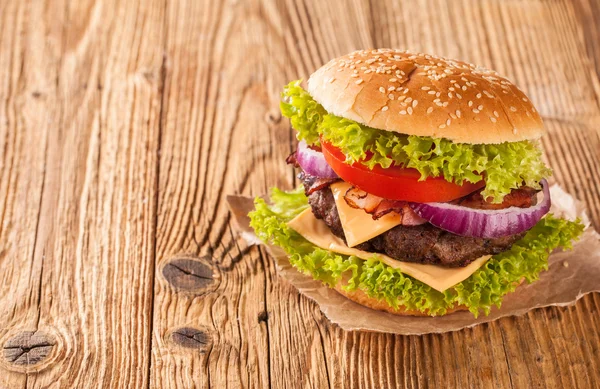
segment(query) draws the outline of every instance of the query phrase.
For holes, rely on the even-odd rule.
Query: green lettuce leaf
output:
[[[548,268],[548,256],[557,247],[570,248],[572,240],[578,238],[584,226],[578,222],[573,222],[547,215],[508,251],[494,256],[469,278],[442,293],[378,260],[377,253],[367,260],[335,253],[316,247],[286,225],[286,223],[308,207],[307,199],[301,188],[290,192],[284,192],[274,188],[271,195],[271,206],[262,198],[255,198],[255,209],[250,213],[251,225],[259,237],[265,242],[276,244],[285,250],[292,265],[299,270],[333,287],[344,275],[348,277],[344,288],[351,290],[361,289],[370,296],[385,301],[394,308],[401,306],[432,315],[442,315],[457,303],[466,305],[476,318],[481,311],[488,315],[493,305],[500,307],[504,295],[515,290],[522,279],[531,282],[537,280],[540,272]]]
[[[503,197],[524,184],[540,190],[539,180],[551,175],[551,170],[543,163],[541,150],[535,141],[508,142],[496,145],[490,144],[467,144],[455,143],[449,140],[428,137],[410,136],[372,128],[344,118],[329,114],[300,85],[300,81],[293,81],[286,86],[282,94],[281,110],[283,115],[291,119],[292,127],[298,131],[297,138],[313,145],[319,145],[319,136],[340,149],[346,157],[346,163],[359,162],[372,169],[376,164],[386,168],[393,164],[416,169],[421,173],[421,179],[442,176],[445,180],[461,185],[466,181],[473,184],[485,178],[486,184],[481,195],[495,203],[502,202]]]

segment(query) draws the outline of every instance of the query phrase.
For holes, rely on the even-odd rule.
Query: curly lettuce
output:
[[[422,178],[443,176],[445,180],[461,185],[465,182],[475,183],[485,179],[486,185],[481,195],[491,201],[499,204],[508,193],[524,184],[537,189],[541,189],[539,181],[553,173],[542,161],[542,153],[537,143],[532,141],[510,142],[499,144],[471,144],[455,143],[447,139],[415,136],[375,129],[348,119],[329,114],[300,85],[300,81],[292,81],[284,89],[280,106],[283,115],[290,118],[292,126],[297,132],[297,138],[311,145],[319,145],[319,136],[338,148],[345,154],[347,163],[358,162],[372,169],[376,164],[386,168],[393,165],[417,169]]]
[[[504,295],[515,290],[522,279],[532,282],[538,279],[541,271],[548,269],[548,255],[557,247],[570,248],[573,239],[577,239],[584,229],[579,221],[573,222],[548,215],[529,231],[524,238],[515,243],[510,250],[494,256],[483,266],[467,279],[442,293],[378,260],[377,253],[367,260],[335,253],[315,246],[288,226],[287,222],[308,207],[307,199],[302,190],[284,192],[274,188],[271,195],[271,206],[262,198],[255,198],[255,210],[250,213],[251,225],[262,240],[282,247],[286,252],[292,265],[300,271],[330,286],[336,285],[344,276],[346,283],[343,287],[349,291],[359,289],[374,298],[386,301],[392,308],[403,306],[410,310],[416,310],[433,316],[442,315],[457,304],[464,304],[476,318],[480,312],[488,315],[493,305],[500,307]]]

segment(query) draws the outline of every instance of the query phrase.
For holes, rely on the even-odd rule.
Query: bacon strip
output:
[[[308,196],[316,191],[329,187],[332,184],[340,180],[339,178],[321,178],[314,176],[308,174],[303,171],[301,171],[298,175],[299,180],[303,182],[305,190],[305,194]]]
[[[407,202],[386,199],[370,194],[355,187],[351,187],[344,196],[346,203],[350,206],[356,209],[362,209],[366,212],[372,215],[373,219],[376,220],[389,213],[394,212],[402,216],[402,225],[412,226],[426,223],[427,221],[419,217],[409,206]]]
[[[290,165],[292,165],[297,168],[299,167],[296,156],[297,151],[293,151],[286,159],[286,163]]]
[[[470,208],[478,209],[495,210],[503,209],[511,207],[527,208],[532,206],[537,203],[536,195],[539,191],[530,187],[524,186],[517,189],[513,189],[509,194],[505,196],[502,203],[496,204],[484,200],[481,194],[483,188],[462,198],[452,201],[451,203]]]

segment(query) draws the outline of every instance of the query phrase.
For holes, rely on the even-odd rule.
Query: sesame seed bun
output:
[[[387,49],[357,51],[333,60],[316,71],[308,81],[308,93],[329,112],[374,128],[411,135],[445,138],[459,143],[490,144],[538,139],[544,132],[541,118],[526,95],[509,81],[493,71],[463,62],[434,56]]]

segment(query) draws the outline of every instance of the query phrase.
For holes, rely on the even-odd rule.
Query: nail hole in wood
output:
[[[56,344],[54,338],[49,335],[39,331],[24,331],[7,340],[3,346],[4,358],[10,363],[19,366],[34,365],[46,359]]]
[[[258,314],[258,323],[265,322],[267,322],[269,318],[269,315],[267,311],[263,311]]]
[[[209,348],[212,342],[210,335],[205,331],[199,329],[188,327],[183,327],[175,330],[171,333],[170,337],[171,341],[175,344],[183,347],[192,349],[196,349],[204,351]]]
[[[163,268],[162,272],[164,277],[170,285],[177,289],[191,291],[199,291],[205,293],[211,291],[215,286],[215,280],[216,272],[214,268],[206,258],[201,259],[181,258],[177,258],[168,262]]]

